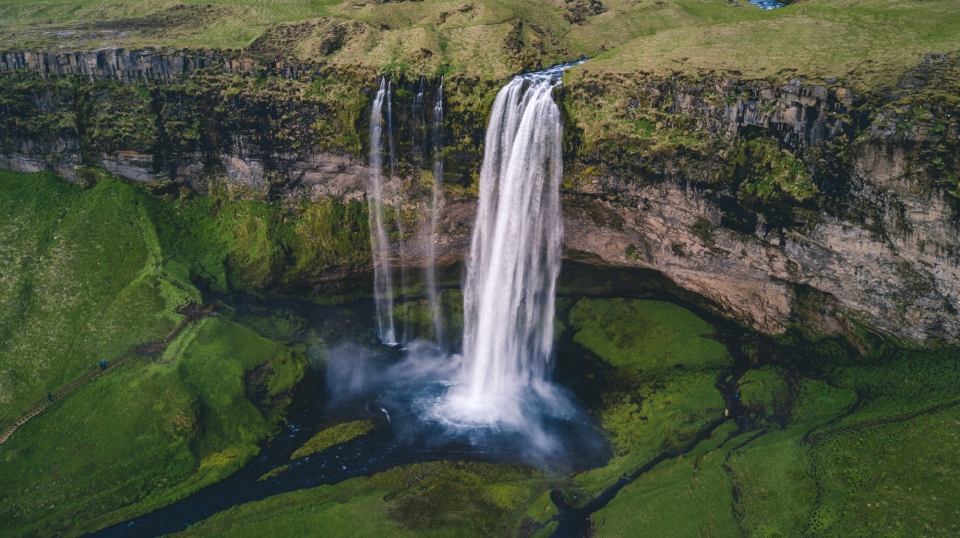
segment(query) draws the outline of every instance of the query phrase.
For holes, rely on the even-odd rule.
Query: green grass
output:
[[[221,317],[192,322],[159,358],[133,358],[65,397],[20,428],[0,449],[0,482],[11,485],[0,491],[0,536],[37,536],[84,533],[171,502],[238,469],[259,450],[255,444],[273,433],[283,419],[293,388],[307,372],[305,358]],[[0,378],[3,425],[13,421],[27,406],[97,366],[100,360],[114,361],[141,343],[161,341],[184,317],[177,312],[191,301],[203,301],[191,279],[199,273],[182,222],[172,218],[176,210],[141,187],[98,173],[98,183],[85,191],[50,174],[18,174],[0,171],[0,254],[3,311],[0,315]]]
[[[590,349],[612,366],[631,370],[641,374],[658,375],[678,368],[713,368],[725,365],[730,357],[724,345],[708,337],[713,333],[713,327],[690,312],[673,304],[660,301],[651,301],[585,298],[580,300],[570,313],[570,322],[577,331],[575,341]]]
[[[199,293],[166,267],[159,266],[157,236],[153,221],[138,205],[146,196],[139,189],[116,180],[107,181],[85,192],[49,174],[28,175],[0,172],[0,237],[2,264],[7,267],[2,278],[4,306],[0,336],[0,383],[3,387],[0,420],[8,423],[48,392],[68,384],[101,360],[114,361],[140,343],[159,340],[183,318],[175,312],[191,299],[199,301]]]
[[[792,414],[789,427],[783,430],[766,433],[731,453],[727,465],[738,489],[739,497],[735,507],[741,525],[748,536],[801,536],[815,507],[818,496],[818,482],[811,466],[807,447],[802,440],[805,434],[851,410],[858,398],[853,391],[833,387],[822,381],[806,379],[800,384],[798,396],[793,403]],[[758,384],[763,381],[776,389],[780,383],[773,378],[774,372],[751,375],[754,371],[749,371],[741,378],[740,387],[743,395],[746,378],[749,384]]]
[[[781,372],[769,367],[765,367],[754,370],[750,370],[743,375],[738,382],[738,390],[741,402],[754,416],[759,415],[767,419],[771,418],[791,403],[790,396],[790,387]]]
[[[957,504],[960,471],[960,408],[952,408],[900,422],[872,425],[853,432],[845,432],[817,445],[816,452],[824,468],[822,497],[810,522],[809,531],[827,536],[884,535],[908,535],[916,533],[931,536],[949,536],[956,533],[960,513]]]
[[[673,0],[660,2],[604,1],[605,12],[575,24],[567,20],[563,3],[546,0],[476,0],[465,11],[460,0],[434,0],[429,2],[365,3],[318,0],[313,2],[229,0],[190,2],[94,0],[80,4],[54,0],[13,0],[0,7],[0,27],[13,49],[94,49],[104,46],[233,48],[266,55],[280,53],[346,67],[359,65],[395,73],[437,74],[453,72],[499,79],[524,67],[550,64],[584,55],[596,58],[587,69],[597,72],[658,74],[728,72],[751,78],[784,78],[794,74],[812,77],[847,76],[855,70],[860,80],[888,77],[892,70],[915,64],[924,53],[960,50],[960,15],[954,2],[943,0],[915,3],[902,0],[806,0],[778,10],[763,11],[738,0],[740,7],[722,0]],[[337,25],[346,30],[341,46],[325,57],[321,51]]]
[[[258,481],[266,481],[279,475],[288,470],[290,466],[288,465],[284,465],[272,469],[258,478]]]
[[[536,471],[499,465],[472,463],[439,462],[400,467],[366,478],[355,478],[339,484],[292,492],[233,508],[209,519],[175,536],[247,536],[312,534],[322,528],[324,536],[344,537],[367,536],[392,536],[467,537],[513,535],[517,530],[520,516],[543,489],[543,477]]]
[[[663,452],[679,452],[707,425],[721,417],[726,404],[715,386],[721,368],[730,364],[731,358],[724,345],[705,336],[713,333],[713,327],[689,311],[670,303],[660,301],[583,298],[569,313],[570,324],[576,332],[574,340],[588,348],[615,369],[608,376],[610,386],[604,396],[599,416],[615,450],[615,455],[605,467],[586,472],[574,478],[584,495],[594,495],[624,475],[628,475]]]
[[[336,425],[325,429],[319,432],[291,454],[291,459],[295,459],[307,456],[319,452],[336,445],[341,444],[368,433],[374,429],[375,425],[373,421],[369,420],[360,420]]]
[[[687,455],[662,462],[623,489],[607,506],[592,515],[594,537],[635,537],[638,529],[652,536],[672,537],[707,536],[739,536],[740,532],[733,508],[733,492],[731,480],[723,468],[724,461],[732,446],[742,443],[744,439],[727,440],[727,436],[737,430],[729,424],[714,431],[712,437],[702,442]]]
[[[255,443],[272,433],[288,400],[281,397],[261,411],[245,397],[244,373],[265,362],[276,372],[266,384],[275,396],[290,389],[304,374],[305,360],[237,325],[210,317],[191,326],[156,364],[137,358],[76,391],[22,427],[0,449],[0,480],[17,486],[0,492],[4,524],[0,535],[44,535],[76,527],[90,530],[166,504],[234,471],[259,451]]]
[[[664,452],[677,452],[682,450],[709,425],[721,419],[725,405],[720,393],[715,387],[718,372],[706,371],[673,376],[641,385],[636,391],[624,391],[605,395],[604,404],[600,411],[600,421],[615,451],[614,455],[605,466],[582,473],[574,478],[577,502],[586,501],[617,481],[620,477],[629,475]]]
[[[536,522],[540,523],[544,523],[548,521],[559,513],[557,508],[550,497],[550,491],[546,491],[531,503],[527,510],[526,515]]]
[[[746,535],[762,537],[787,536],[801,536],[817,500],[817,481],[808,472],[804,447],[798,438],[802,429],[790,429],[764,435],[734,453],[730,458],[729,465],[740,495],[735,507]]]
[[[861,358],[847,356],[826,340],[814,346],[813,360],[825,360],[834,385],[803,378],[793,404],[787,429],[774,429],[732,453],[728,464],[740,494],[736,507],[742,527],[748,536],[794,536],[909,535],[922,528],[921,535],[951,535],[956,519],[956,451],[960,442],[956,406],[959,401],[954,369],[955,348],[937,351],[905,350],[887,344]],[[766,380],[768,386],[779,386],[769,373],[759,375],[748,372],[740,381],[740,388]]]
[[[917,64],[925,54],[932,52],[952,52],[960,49],[960,7],[950,0],[936,0],[920,3],[897,0],[805,0],[782,9],[768,11],[741,9],[735,18],[666,29],[634,40],[599,57],[568,75],[572,79],[580,75],[575,71],[588,71],[594,73],[632,73],[639,72],[659,74],[681,72],[690,75],[713,73],[730,73],[737,78],[785,80],[792,77],[803,76],[816,80],[837,76],[846,83],[874,87],[882,83],[891,84],[903,70]]]
[[[198,464],[190,449],[196,417],[194,397],[183,389],[177,376],[150,367],[142,361],[115,370],[78,390],[19,429],[0,449],[0,478],[6,486],[0,494],[2,501],[2,536],[51,535],[91,518],[141,500],[154,490],[167,488],[189,478]]]
[[[661,463],[624,488],[608,506],[591,516],[595,536],[633,536],[639,527],[656,536],[749,536],[753,537],[953,535],[957,519],[957,455],[960,442],[960,390],[956,389],[955,348],[936,350],[907,350],[886,343],[862,357],[854,356],[831,340],[814,340],[808,343],[794,341],[773,355],[794,354],[825,370],[830,383],[793,374],[788,382],[781,368],[766,366],[747,371],[737,382],[746,411],[758,429],[727,440],[734,424],[726,423],[687,454]],[[755,420],[775,413],[783,416],[783,424]],[[589,474],[575,478],[581,484]]]

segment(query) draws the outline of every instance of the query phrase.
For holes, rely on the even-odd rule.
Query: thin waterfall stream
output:
[[[398,185],[399,179],[397,175],[397,160],[395,147],[394,130],[393,95],[393,81],[387,80],[386,109],[387,134],[389,157],[389,184],[393,202],[399,206],[400,190]],[[394,207],[394,222],[397,232],[397,258],[402,261],[399,265],[401,284],[400,288],[401,300],[406,300],[407,296],[408,282],[406,268],[403,262],[406,254],[405,243],[405,229],[402,216],[402,208]],[[409,324],[405,321],[402,333],[398,342],[395,335],[391,344],[406,342],[410,336]]]
[[[443,325],[440,312],[439,295],[436,272],[436,241],[438,236],[437,229],[441,209],[443,178],[444,171],[442,150],[443,144],[442,134],[443,118],[443,78],[437,90],[436,101],[434,106],[431,129],[434,152],[433,167],[433,182],[427,246],[426,248],[427,256],[426,274],[427,288],[435,342],[443,349]]]
[[[381,341],[388,345],[394,345],[397,341],[393,317],[393,288],[390,259],[390,243],[384,220],[382,131],[384,126],[383,115],[384,102],[389,100],[389,92],[386,79],[381,79],[380,86],[373,103],[370,121],[370,177],[369,188],[370,192],[369,211],[371,250],[373,255],[374,277],[374,297],[376,304],[378,335]]]

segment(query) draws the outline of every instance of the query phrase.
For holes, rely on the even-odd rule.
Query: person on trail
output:
[[[105,370],[107,365],[105,360],[101,360],[100,363],[100,367],[101,371]]]
[[[53,403],[54,399],[53,401],[52,395],[49,391],[47,397],[47,398],[50,403]]]

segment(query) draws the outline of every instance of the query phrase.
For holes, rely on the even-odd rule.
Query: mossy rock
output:
[[[353,439],[371,432],[375,427],[375,423],[370,420],[360,420],[336,425],[321,431],[305,443],[292,454],[290,459],[295,459],[305,457],[325,450],[329,448],[349,441]]]

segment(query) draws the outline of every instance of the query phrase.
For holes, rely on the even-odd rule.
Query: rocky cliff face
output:
[[[931,338],[956,342],[960,333],[960,232],[957,196],[960,89],[955,80],[957,57],[932,56],[902,77],[899,87],[856,92],[834,81],[773,83],[766,81],[654,79],[574,73],[560,96],[568,117],[564,198],[566,256],[599,264],[653,268],[707,299],[720,311],[773,334],[793,323],[863,339],[869,326],[919,344]],[[74,180],[83,166],[98,166],[140,182],[175,181],[202,193],[211,191],[287,205],[291,210],[324,197],[362,200],[366,197],[365,128],[375,74],[335,72],[308,65],[266,62],[209,52],[107,50],[64,54],[0,53],[0,107],[3,113],[1,167],[27,171],[50,168]],[[465,256],[475,204],[474,183],[480,160],[485,111],[500,83],[448,76],[444,152],[448,173],[439,239],[441,260],[452,262]],[[396,92],[399,199],[393,201],[409,231],[406,264],[418,265],[429,233],[424,227],[432,153],[416,94],[433,95],[433,82],[398,79]]]

